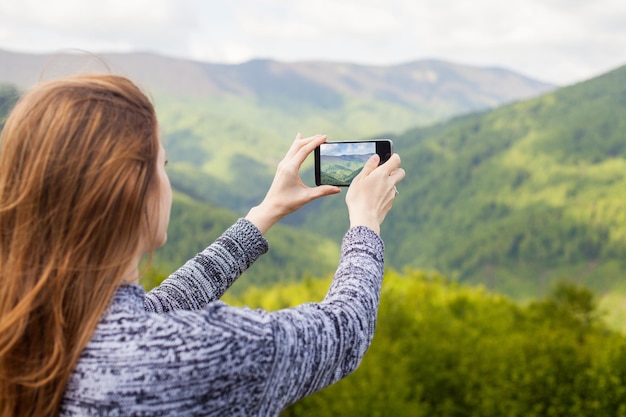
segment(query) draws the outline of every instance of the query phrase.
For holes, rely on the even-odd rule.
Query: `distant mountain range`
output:
[[[262,103],[278,102],[282,100],[301,102],[324,108],[336,108],[344,104],[346,97],[390,102],[410,107],[432,106],[449,108],[453,113],[470,111],[530,97],[550,90],[555,87],[505,69],[473,67],[435,60],[425,60],[390,66],[370,66],[331,62],[300,62],[290,63],[267,60],[254,60],[238,65],[216,64],[173,58],[146,53],[110,54],[91,55],[86,53],[24,54],[0,50],[0,81],[14,84],[21,88],[26,88],[39,80],[82,71],[110,71],[127,75],[152,93],[164,93],[176,96],[197,97],[220,94],[257,98]]]
[[[473,67],[431,60],[384,67],[327,62],[303,62],[289,63],[264,60],[255,60],[237,65],[213,64],[142,53],[92,55],[84,53],[64,53],[37,55],[0,51],[0,83],[11,83],[24,90],[39,80],[85,71],[112,72],[128,76],[152,95],[159,114],[163,141],[167,149],[173,185],[197,199],[214,203],[238,212],[244,211],[261,198],[271,179],[275,166],[298,131],[305,135],[327,133],[330,140],[359,140],[379,135],[398,134],[417,126],[422,126],[460,114],[488,109],[551,91],[554,86],[502,69]]]
[[[363,163],[368,160],[371,154],[359,155],[351,154],[346,155],[324,155],[324,162],[331,164],[354,163]]]
[[[72,73],[90,71],[118,73],[130,77],[153,97],[160,118],[163,140],[169,155],[173,184],[196,198],[239,211],[258,200],[269,183],[275,166],[298,131],[305,135],[327,133],[330,140],[355,140],[368,138],[378,134],[399,133],[416,126],[422,126],[460,114],[493,108],[503,104],[539,95],[555,87],[505,69],[472,67],[446,62],[429,60],[391,66],[370,66],[329,62],[303,62],[289,63],[264,60],[255,60],[237,65],[214,64],[141,53],[92,55],[86,53],[24,54],[0,50],[0,83],[11,83],[24,90],[38,81]]]

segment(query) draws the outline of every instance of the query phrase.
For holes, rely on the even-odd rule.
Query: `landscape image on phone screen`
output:
[[[347,143],[325,143],[320,146],[320,180],[321,184],[339,185],[349,185],[353,178],[359,174],[365,163],[372,155],[376,153],[376,142],[367,142]]]

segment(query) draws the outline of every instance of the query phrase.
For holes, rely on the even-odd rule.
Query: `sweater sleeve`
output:
[[[146,294],[144,305],[147,312],[163,312],[182,309],[189,310],[195,310],[203,308],[212,301],[219,299],[238,277],[269,249],[268,243],[259,230],[250,222],[242,218],[227,230],[212,244],[186,263],[166,279],[156,288]]]
[[[266,389],[266,397],[271,398],[265,405],[284,407],[343,378],[356,369],[369,346],[374,334],[384,268],[384,245],[379,236],[370,229],[361,226],[350,229],[344,237],[340,262],[329,291],[322,303],[310,303],[272,313],[271,318],[276,352],[273,371]]]
[[[145,293],[140,286],[121,286],[110,307],[85,349],[68,382],[61,412],[62,416],[107,415],[154,415],[171,416],[196,415],[219,416],[278,416],[286,406],[346,376],[358,366],[373,338],[383,273],[383,243],[376,233],[362,226],[348,230],[343,240],[341,261],[324,301],[272,312],[231,307],[219,301],[210,303],[198,312],[179,309],[162,315],[145,312]]]

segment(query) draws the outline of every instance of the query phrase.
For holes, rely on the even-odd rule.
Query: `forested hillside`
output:
[[[155,96],[161,122],[162,135],[171,163],[169,170],[173,185],[185,198],[175,201],[169,243],[155,258],[155,267],[165,273],[204,246],[223,228],[204,225],[204,217],[225,207],[233,211],[214,225],[224,226],[262,199],[277,163],[298,130],[298,124],[328,127],[332,140],[354,139],[350,129],[362,129],[362,137],[387,136],[393,139],[407,173],[393,208],[383,226],[388,266],[438,270],[460,281],[478,283],[520,298],[544,295],[553,280],[566,278],[600,291],[620,288],[626,265],[624,185],[625,152],[626,68],[620,68],[600,77],[535,98],[398,134],[384,134],[379,121],[392,120],[397,108],[386,101],[370,101],[342,109],[300,106],[280,99],[268,106],[257,100],[228,97],[190,97],[176,101],[161,93]],[[283,223],[296,229],[278,227],[267,263],[268,272],[261,281],[300,279],[303,273],[313,275],[326,273],[336,260],[336,247],[348,224],[343,194],[326,198],[285,219]],[[313,175],[309,162],[302,173],[305,181],[312,185]],[[281,72],[266,61],[266,68],[274,68],[273,81],[278,84]],[[301,267],[285,267],[281,262],[290,262]],[[294,78],[287,75],[287,85],[294,85]],[[288,104],[279,111],[276,103]]]
[[[7,117],[10,111],[13,107],[19,97],[19,93],[16,87],[10,84],[0,84],[0,132],[4,126]]]
[[[319,277],[325,275],[337,265],[339,258],[339,243],[308,232],[277,224],[265,235],[270,243],[270,251],[259,259],[244,276],[233,285],[232,291],[238,292],[249,286],[267,286],[278,283],[288,283],[308,277]],[[235,222],[238,216],[230,211],[208,203],[200,203],[180,193],[175,193],[168,233],[168,243],[154,253],[151,266],[142,283],[148,288],[153,287],[169,274],[211,243],[231,225]]]
[[[282,156],[297,133],[308,135],[327,132],[333,140],[354,140],[385,133],[399,133],[419,125],[425,125],[454,115],[497,106],[552,90],[552,86],[505,69],[475,67],[434,60],[419,61],[390,66],[371,66],[331,62],[300,62],[290,63],[267,60],[254,60],[236,65],[217,64],[179,59],[144,53],[91,55],[83,53],[21,54],[0,50],[0,82],[11,82],[26,89],[39,80],[84,71],[111,72],[127,75],[153,97],[160,117],[162,137],[169,154],[171,180],[174,186],[199,199],[242,213],[261,198],[271,181],[275,164]]]
[[[626,267],[626,97],[626,66],[598,78],[539,97],[480,114],[465,116],[432,127],[413,130],[393,138],[397,149],[401,154],[407,175],[399,187],[400,193],[383,227],[389,264],[397,268],[408,266],[439,270],[460,280],[486,284],[491,287],[519,297],[543,294],[554,279],[565,277],[601,291],[623,286]],[[305,228],[337,238],[346,222],[340,198],[327,200],[297,219]]]

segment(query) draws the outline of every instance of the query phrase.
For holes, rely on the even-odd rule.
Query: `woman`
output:
[[[304,159],[327,138],[319,135],[304,139],[298,136],[277,169],[276,176],[264,200],[228,229],[221,237],[147,295],[138,284],[140,258],[165,243],[172,195],[165,169],[165,153],[159,142],[155,110],[144,94],[127,79],[110,75],[81,75],[42,84],[22,98],[9,117],[0,140],[0,416],[157,415],[177,416],[196,415],[276,416],[291,403],[342,378],[356,368],[373,336],[383,269],[383,244],[377,233],[395,195],[394,187],[404,176],[397,154],[379,168],[377,156],[373,156],[346,194],[351,227],[343,240],[341,261],[325,300],[275,312],[229,307],[218,300],[235,279],[269,248],[263,236],[278,220],[316,198],[340,192],[335,186],[305,187],[297,173]]]

